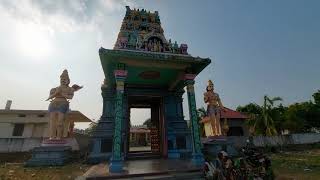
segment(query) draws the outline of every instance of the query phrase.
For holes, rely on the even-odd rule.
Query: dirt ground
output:
[[[74,179],[77,177],[82,175],[89,169],[90,165],[83,164],[79,163],[74,163],[70,164],[60,167],[32,167],[25,168],[22,163],[3,163],[5,164],[1,164],[0,171],[0,180],[63,180]]]
[[[91,165],[84,164],[79,162],[75,162],[59,167],[24,167],[24,162],[30,158],[30,154],[26,153],[2,153],[0,156],[0,180],[63,180],[74,179],[79,176],[84,174],[88,170]]]

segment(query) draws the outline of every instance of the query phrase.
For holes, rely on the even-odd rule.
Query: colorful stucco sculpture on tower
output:
[[[51,100],[48,110],[50,115],[49,126],[49,139],[57,139],[59,140],[63,138],[68,136],[68,129],[69,123],[65,121],[66,113],[68,113],[69,109],[69,100],[73,98],[75,90],[76,91],[77,91],[83,87],[75,84],[71,87],[69,86],[70,82],[69,76],[67,70],[64,70],[60,77],[60,86],[51,89],[50,91],[50,95],[47,100]]]
[[[201,122],[205,124],[204,125],[205,134],[207,137],[216,136],[220,136],[222,135],[220,121],[221,113],[224,109],[222,103],[218,94],[214,92],[214,85],[210,79],[206,88],[206,92],[204,94],[204,101],[207,105],[207,116],[202,119]]]
[[[138,10],[134,9],[132,10],[127,5],[126,10],[126,14],[121,26],[121,29],[114,47],[114,49],[128,49],[141,51],[162,52],[180,54],[188,54],[187,50],[188,48],[187,44],[180,44],[180,47],[176,41],[173,45],[171,42],[171,40],[167,41],[164,35],[164,32],[161,26],[160,18],[158,12],[156,11],[153,13],[144,9]]]

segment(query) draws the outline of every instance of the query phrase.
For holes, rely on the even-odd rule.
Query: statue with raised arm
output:
[[[201,122],[205,124],[204,125],[205,133],[207,137],[212,136],[220,136],[222,135],[220,123],[220,117],[221,111],[224,111],[224,108],[221,102],[220,98],[218,94],[214,92],[214,86],[211,80],[209,80],[208,83],[208,85],[206,89],[207,92],[204,93],[204,101],[207,105],[207,116],[202,119]]]
[[[65,129],[69,129],[64,127],[64,125],[67,124],[65,121],[66,114],[69,110],[69,100],[73,98],[74,92],[77,91],[83,87],[75,84],[71,87],[69,86],[70,82],[69,76],[67,70],[64,70],[62,74],[60,76],[60,86],[53,88],[50,90],[50,94],[47,100],[51,100],[48,110],[49,112],[49,138],[50,140],[54,139],[58,139],[59,140],[63,138],[67,133],[64,132]]]

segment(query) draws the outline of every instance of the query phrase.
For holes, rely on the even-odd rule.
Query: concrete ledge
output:
[[[89,155],[87,161],[87,163],[92,164],[97,164],[103,162],[107,162],[109,161],[111,157],[111,153],[92,153],[90,154]]]
[[[180,157],[180,153],[178,152],[168,152],[168,158],[171,159],[179,159]]]
[[[43,140],[43,138],[0,138],[0,153],[15,152],[27,152],[31,150],[36,147],[40,147]],[[76,151],[80,149],[77,140],[74,138],[66,138],[66,140],[72,148],[73,151]]]
[[[109,166],[109,172],[112,173],[120,173],[124,171],[123,168],[123,164],[124,164],[122,160],[111,160],[111,162]]]
[[[32,158],[25,163],[25,166],[29,166],[27,167],[34,166],[61,166],[68,162],[70,160],[71,156],[71,152],[72,148],[69,146],[52,146],[48,147],[37,147],[32,150]]]

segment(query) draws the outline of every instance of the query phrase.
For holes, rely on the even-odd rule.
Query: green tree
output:
[[[262,106],[252,103],[248,104],[244,106],[238,106],[237,111],[247,114],[249,118],[246,123],[250,128],[250,130],[254,130],[254,134],[273,135],[284,130],[288,130],[292,133],[309,132],[316,130],[320,130],[320,90],[318,90],[312,95],[313,99],[309,101],[297,103],[292,104],[286,107],[281,104],[278,106],[274,107],[275,102],[283,100],[279,97],[271,98],[267,97],[269,96],[264,96],[264,102]]]
[[[320,106],[320,90],[319,90],[312,95],[313,96],[315,105]]]
[[[312,95],[313,97],[314,103],[313,105],[313,102],[309,112],[307,119],[307,120],[311,127],[315,128],[319,130],[320,128],[320,90],[319,90]]]
[[[264,97],[264,103],[262,109],[262,117],[264,128],[263,126],[264,134],[268,136],[276,135],[277,133],[275,126],[275,124],[272,115],[272,110],[274,103],[278,101],[282,101],[282,98],[278,97],[270,98],[266,95]]]
[[[309,132],[313,130],[314,129],[320,129],[320,92],[319,90],[313,94],[313,101],[304,102],[298,103],[293,104],[288,107],[288,109],[285,114],[285,125],[289,131],[296,133],[305,132]]]
[[[306,116],[306,112],[308,108],[306,103],[297,103],[290,105],[285,113],[284,124],[285,127],[291,132],[303,132],[307,131],[308,128],[305,127],[307,127],[305,118]]]
[[[143,124],[144,125],[145,125],[149,128],[151,128],[153,124],[152,123],[151,118],[149,118],[145,120]]]
[[[288,108],[288,107],[283,106],[280,102],[280,105],[271,109],[271,115],[273,118],[274,122],[277,132],[281,132],[287,129],[285,122],[285,114]]]
[[[258,123],[262,113],[262,107],[254,103],[250,103],[244,106],[238,106],[236,110],[245,114],[249,117],[246,122],[247,126],[249,126],[249,130],[251,134],[261,134],[260,132],[260,128],[256,128],[261,126]],[[257,133],[258,132],[260,133]]]
[[[201,137],[204,137],[205,136],[204,125],[203,123],[199,123],[203,117],[204,117],[208,114],[207,113],[204,107],[200,107],[202,108],[197,109],[198,120],[200,133],[201,133]]]
[[[91,136],[93,135],[94,131],[96,128],[98,124],[99,123],[93,122],[92,121],[89,125],[89,127],[84,130],[84,134]]]
[[[207,113],[204,107],[199,108],[197,111],[198,115],[198,119],[199,117],[200,119],[206,116]]]
[[[249,104],[244,106],[238,106],[237,111],[245,113],[249,116],[249,119],[247,120],[247,124],[250,128],[251,132],[257,135],[269,135],[267,136],[276,135],[277,133],[277,129],[276,131],[274,117],[275,116],[277,111],[273,110],[274,103],[283,100],[279,97],[277,97],[271,98],[266,95],[264,97],[264,102],[262,106],[252,103]]]
[[[254,103],[250,103],[244,106],[238,106],[236,110],[240,112],[244,113],[248,115],[252,114],[257,115],[262,113],[262,108],[258,105]]]

